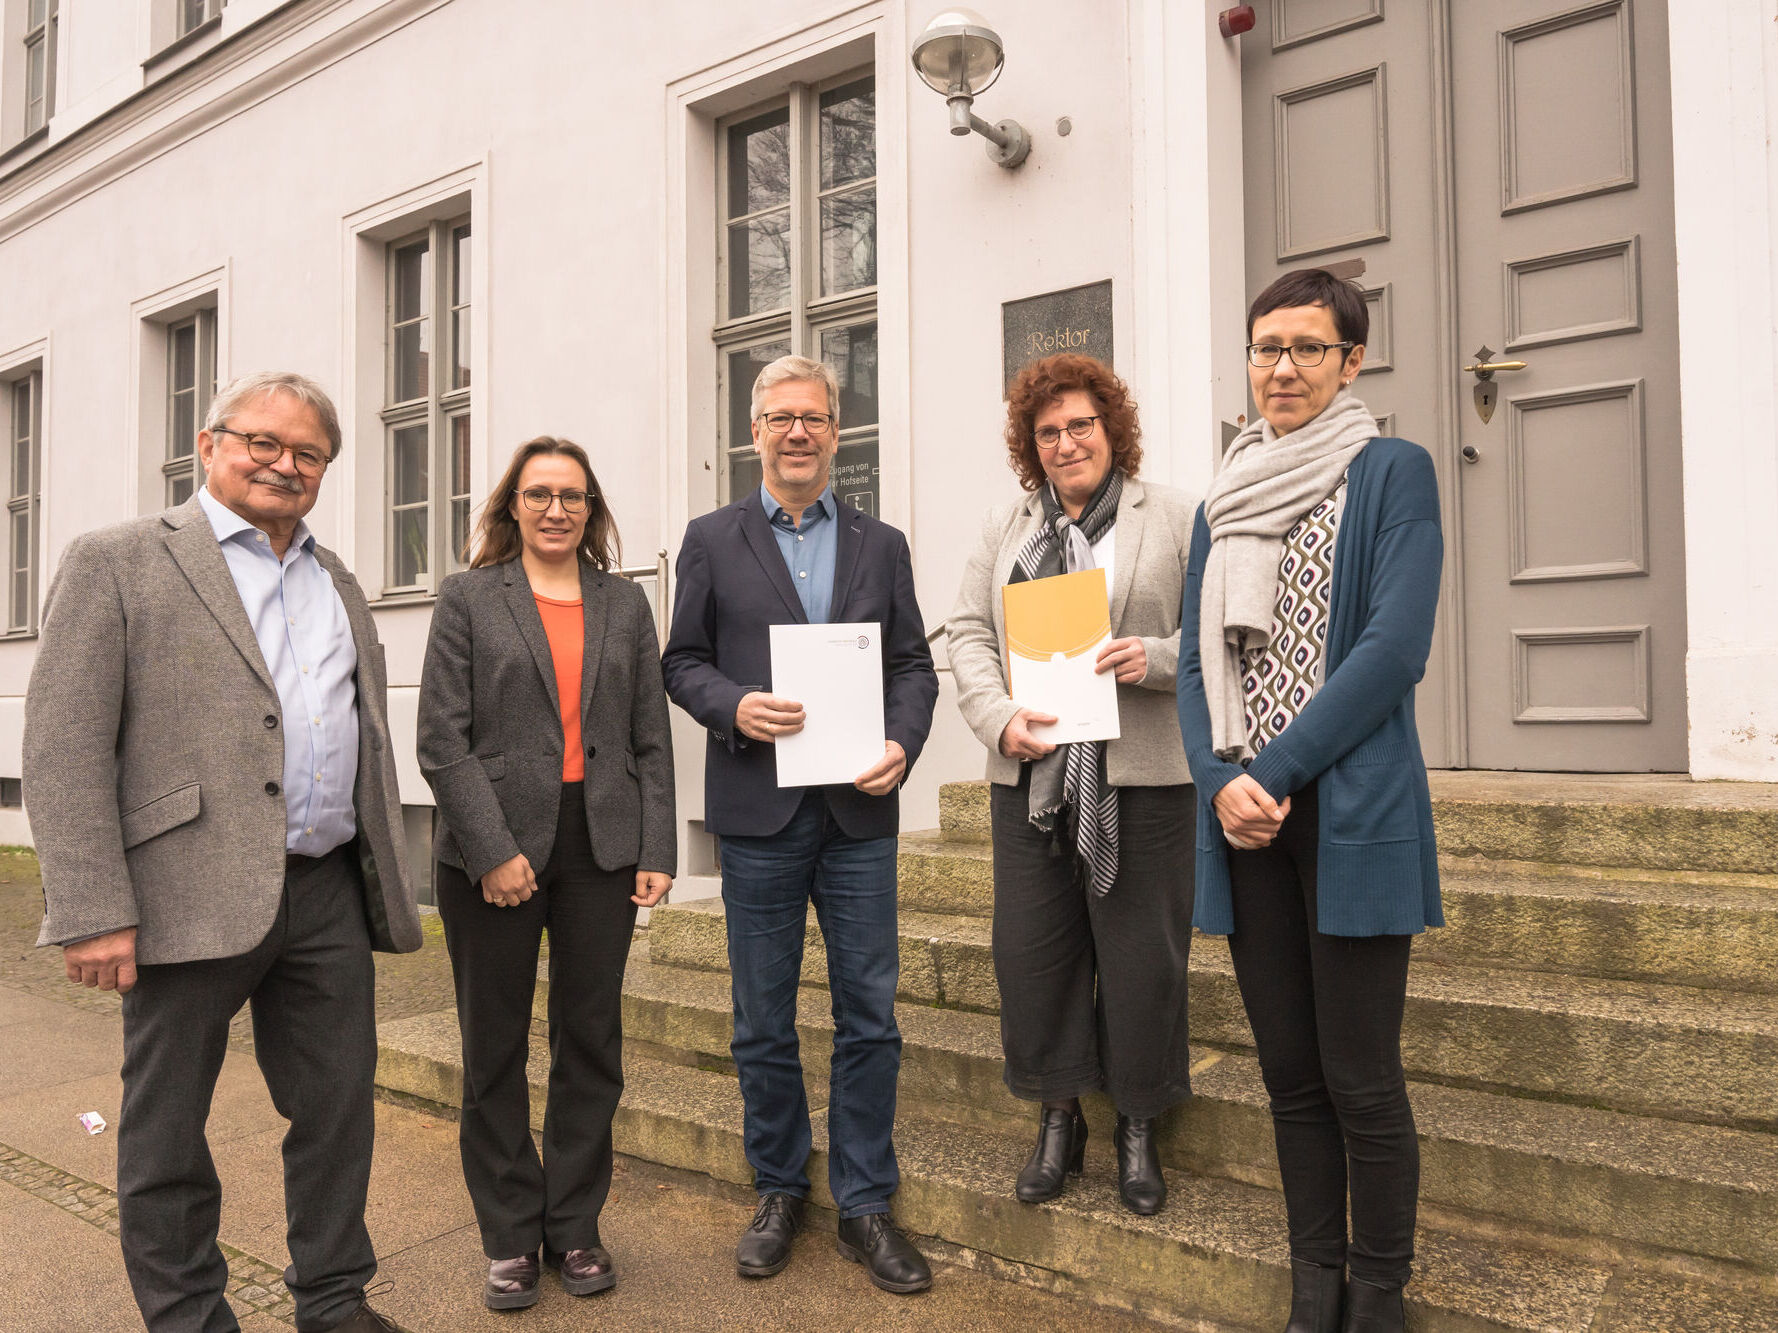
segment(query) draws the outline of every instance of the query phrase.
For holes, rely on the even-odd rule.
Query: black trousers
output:
[[[300,1330],[326,1329],[352,1315],[377,1267],[363,1218],[374,1142],[373,1083],[376,1058],[374,972],[360,874],[349,846],[287,872],[282,902],[268,935],[251,951],[235,957],[139,967],[137,985],[124,996],[123,1096],[117,1129],[120,1239],[127,1272],[145,1324],[152,1333],[225,1333],[240,1327],[226,1302],[227,1264],[216,1243],[222,1193],[204,1133],[232,1017],[246,1004],[251,1007],[256,1056],[275,1107],[290,1123],[282,1145],[290,1266],[285,1273]]]
[[[436,895],[452,963],[463,1052],[464,1086],[460,1133],[462,1163],[486,1254],[492,1259],[516,1258],[544,1247],[555,1253],[600,1244],[599,1221],[612,1176],[612,1122],[623,1088],[620,992],[636,916],[634,867],[604,872],[593,860],[580,783],[563,784],[555,845],[547,866],[534,868],[538,891],[516,908],[490,905],[461,869],[440,863],[435,870]],[[526,1067],[540,941],[549,932],[548,1032],[550,1063],[541,1160],[531,1135]]]
[[[1351,1275],[1382,1287],[1401,1286],[1411,1274],[1420,1156],[1401,1060],[1400,1041],[1411,936],[1331,937],[1316,930],[1318,825],[1317,794],[1312,785],[1292,795],[1292,809],[1274,842],[1265,849],[1229,852],[1234,921],[1230,950],[1270,1100],[1293,1257],[1325,1265],[1348,1263]],[[1346,1242],[1349,1195],[1351,1242]]]
[[[1103,1089],[1122,1113],[1137,1118],[1153,1116],[1189,1097],[1188,973],[1193,897],[1195,798],[1191,785],[1118,788],[1120,864],[1116,883],[1101,899],[1076,882],[1073,856],[1028,823],[1028,765],[1018,786],[991,786],[994,892],[992,951],[1000,995],[1006,1085],[1022,1099],[1059,1101]]]

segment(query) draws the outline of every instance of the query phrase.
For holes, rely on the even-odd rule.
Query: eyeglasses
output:
[[[565,513],[578,514],[587,511],[590,496],[588,492],[580,489],[567,489],[558,492],[539,487],[532,487],[519,492],[527,508],[537,512],[546,512],[554,501],[559,500]]]
[[[1257,343],[1248,345],[1246,349],[1250,364],[1258,369],[1276,366],[1287,350],[1292,361],[1297,367],[1309,368],[1321,364],[1328,350],[1335,348],[1348,350],[1359,344],[1350,341],[1332,343],[1306,342],[1295,344],[1287,348],[1274,344]]]
[[[1062,428],[1048,426],[1035,429],[1033,433],[1034,439],[1039,448],[1047,450],[1058,446],[1063,428],[1073,440],[1084,441],[1091,436],[1100,417],[1096,415],[1072,419]]]
[[[835,420],[830,414],[817,412],[805,413],[773,412],[762,414],[759,420],[763,421],[769,433],[775,436],[787,434],[797,421],[801,421],[807,434],[813,437],[824,437],[834,428]]]
[[[286,444],[273,435],[243,432],[223,426],[211,427],[211,434],[231,435],[244,440],[250,459],[262,465],[273,465],[285,452],[289,452],[298,474],[315,479],[323,474],[332,459],[315,446]]]

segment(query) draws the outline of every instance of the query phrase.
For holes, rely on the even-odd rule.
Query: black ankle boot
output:
[[[1062,1192],[1065,1174],[1079,1176],[1083,1170],[1084,1148],[1087,1138],[1087,1123],[1079,1110],[1046,1107],[1041,1110],[1038,1139],[1032,1155],[1018,1175],[1015,1189],[1016,1197],[1022,1202],[1037,1203],[1054,1198]]]
[[[1128,1210],[1140,1215],[1152,1215],[1165,1205],[1167,1189],[1158,1161],[1155,1139],[1155,1121],[1151,1118],[1129,1118],[1119,1113],[1116,1123],[1116,1147],[1120,1196]]]
[[[1345,1314],[1340,1333],[1403,1333],[1405,1322],[1402,1288],[1386,1288],[1358,1279],[1351,1279],[1347,1287]]]
[[[1292,1298],[1289,1320],[1285,1333],[1342,1333],[1341,1325],[1345,1278],[1343,1266],[1328,1266],[1293,1258],[1291,1262]]]

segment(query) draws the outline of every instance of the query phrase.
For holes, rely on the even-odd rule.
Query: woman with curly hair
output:
[[[1087,1129],[1079,1097],[1103,1089],[1115,1105],[1119,1193],[1130,1211],[1151,1215],[1165,1203],[1166,1188],[1156,1153],[1155,1117],[1189,1096],[1187,972],[1193,899],[1194,799],[1173,700],[1183,581],[1194,503],[1177,490],[1136,480],[1142,455],[1136,407],[1125,385],[1106,365],[1090,357],[1062,353],[1027,364],[1010,387],[1005,435],[1009,462],[1027,496],[988,513],[948,625],[949,654],[963,716],[988,750],[995,887],[992,946],[1000,997],[1006,1084],[1016,1097],[1041,1103],[1037,1146],[1016,1180],[1017,1198],[1034,1203],[1053,1198],[1082,1166]],[[1116,673],[1121,738],[1056,746],[1042,735],[1055,718],[1021,707],[1009,697],[1004,667],[1003,585],[1097,567],[1106,570],[1113,638],[1099,654],[1097,671]]]

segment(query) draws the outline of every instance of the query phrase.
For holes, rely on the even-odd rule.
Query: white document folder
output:
[[[800,702],[806,714],[802,731],[775,740],[779,787],[849,784],[883,759],[885,743],[880,624],[872,623],[786,624],[769,626],[773,695]]]
[[[1009,694],[1018,705],[1059,718],[1057,724],[1031,727],[1032,736],[1053,744],[1120,738],[1115,672],[1096,673],[1094,667],[1102,647],[1112,638],[1105,570],[1098,568],[1006,585],[1002,590],[1006,633]]]

